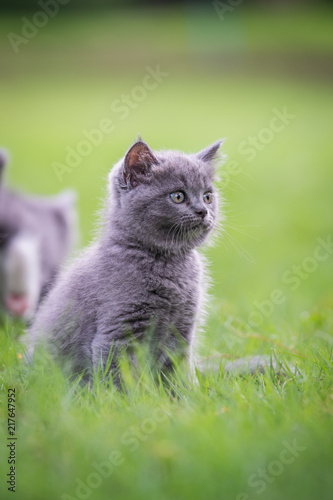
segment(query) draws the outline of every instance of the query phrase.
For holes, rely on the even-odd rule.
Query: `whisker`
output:
[[[240,242],[233,237],[226,229],[225,231],[225,236],[230,240],[228,240],[232,245],[234,247],[238,254],[250,263],[254,263],[255,261],[254,259],[248,251],[242,246]]]

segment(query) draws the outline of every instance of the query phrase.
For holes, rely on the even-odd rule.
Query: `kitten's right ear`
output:
[[[132,145],[125,156],[123,170],[122,174],[123,176],[123,180],[127,186],[134,188],[139,184],[139,177],[143,175],[147,175],[150,171],[153,164],[157,164],[158,162],[154,155],[147,144],[140,139]]]
[[[200,152],[196,155],[199,159],[206,162],[210,162],[214,160],[215,159],[217,154],[225,139],[221,139]]]

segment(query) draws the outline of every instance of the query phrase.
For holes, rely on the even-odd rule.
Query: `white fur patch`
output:
[[[40,258],[39,254],[40,252],[38,239],[31,235],[22,233],[14,237],[10,242],[3,256],[4,292],[4,300],[8,305],[15,304],[15,299],[27,304],[23,311],[19,309],[8,310],[12,313],[21,316],[26,319],[33,315],[37,307],[40,293],[41,281]]]

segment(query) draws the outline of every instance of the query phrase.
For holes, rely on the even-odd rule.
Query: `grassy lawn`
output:
[[[333,41],[328,12],[275,15],[242,11],[242,6],[223,23],[215,13],[182,9],[150,14],[58,15],[14,55],[5,33],[20,31],[21,19],[2,17],[0,47],[1,144],[10,150],[13,161],[6,175],[8,183],[34,193],[51,194],[70,186],[78,191],[82,246],[90,242],[99,208],[105,195],[107,172],[140,133],[153,149],[174,148],[194,153],[220,137],[227,137],[224,147],[229,159],[221,170],[220,186],[225,202],[226,221],[214,247],[205,250],[213,280],[206,331],[202,341],[202,356],[220,360],[264,353],[297,366],[297,374],[233,377],[211,373],[192,386],[180,373],[172,397],[150,379],[148,368],[136,379],[125,369],[128,388],[126,395],[100,384],[82,388],[68,381],[45,353],[32,367],[24,366],[21,354],[22,325],[3,317],[0,329],[0,407],[1,429],[0,452],[0,498],[12,498],[6,484],[8,471],[7,388],[16,388],[17,426],[17,499],[236,499],[330,499],[332,494],[333,432],[332,344],[333,340],[333,272],[332,123],[333,98],[330,80],[308,69],[305,77],[267,71],[259,65],[255,71],[245,64],[266,53],[274,60],[276,54],[299,56],[301,52],[331,62]],[[54,171],[54,162],[65,163],[67,148],[77,150],[79,143],[106,118],[115,126],[81,162],[59,180]],[[136,86],[142,86],[149,67],[156,70],[157,64],[166,75],[141,101],[134,99]],[[125,94],[131,95],[133,106],[124,120],[113,104]],[[246,57],[239,67],[229,58]]]

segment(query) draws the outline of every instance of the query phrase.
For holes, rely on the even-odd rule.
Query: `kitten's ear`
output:
[[[221,139],[198,153],[196,155],[199,159],[206,162],[210,162],[216,158],[216,155],[218,151],[222,145],[225,139]]]
[[[131,186],[132,188],[136,187],[139,183],[138,177],[141,175],[145,175],[149,173],[151,168],[153,164],[157,164],[159,162],[155,157],[147,144],[140,139],[135,143],[131,147],[128,151],[125,157],[123,171],[123,179],[126,184]]]

